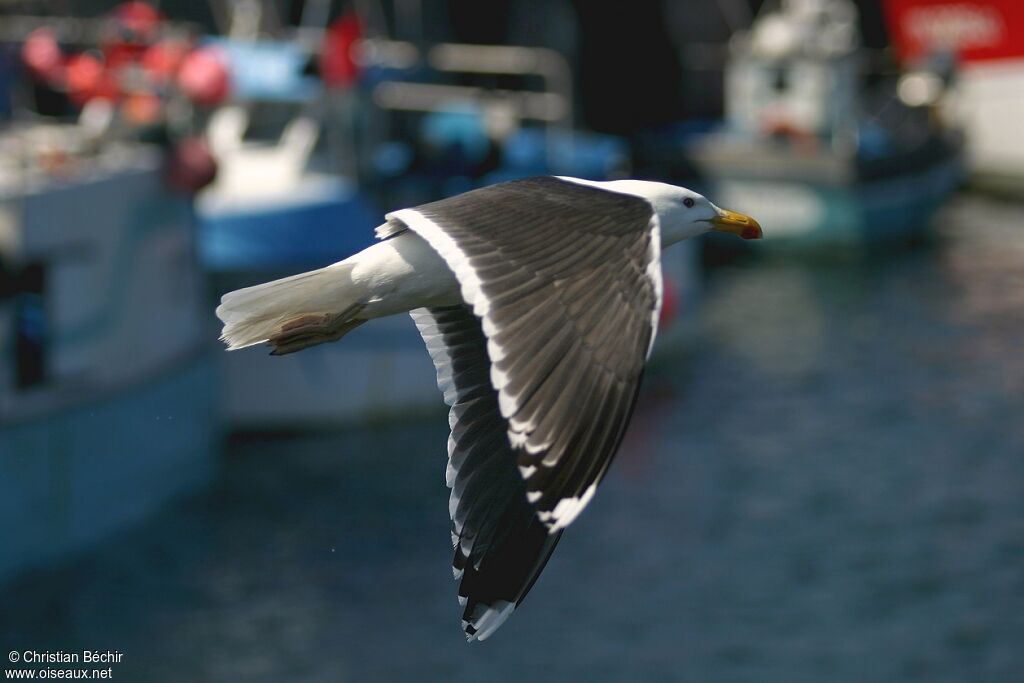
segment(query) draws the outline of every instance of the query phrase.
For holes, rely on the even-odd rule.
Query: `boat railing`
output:
[[[496,111],[510,115],[518,121],[530,120],[567,131],[571,129],[574,114],[571,70],[565,58],[556,51],[544,48],[443,43],[424,48],[405,41],[363,39],[357,47],[357,60],[365,67],[409,70],[417,66],[424,66],[438,73],[538,77],[544,86],[540,90],[514,89],[393,79],[384,80],[373,88],[372,97],[375,104],[383,109],[422,112],[432,112],[448,107],[468,104],[484,111]]]

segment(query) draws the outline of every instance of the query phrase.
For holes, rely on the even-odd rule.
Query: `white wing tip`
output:
[[[549,533],[554,533],[569,526],[587,506],[595,493],[597,486],[595,482],[589,486],[580,497],[561,498],[552,511],[541,511],[537,513],[539,518],[548,528]]]
[[[516,606],[514,602],[498,601],[491,605],[478,605],[474,611],[473,622],[463,621],[463,627],[466,632],[467,641],[471,642],[475,640],[483,641],[490,637],[508,618],[514,610]],[[482,609],[482,615],[477,615]],[[469,628],[475,629],[470,633]]]

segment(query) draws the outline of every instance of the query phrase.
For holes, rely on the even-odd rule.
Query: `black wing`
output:
[[[498,397],[489,380],[490,364],[486,351],[487,343],[478,318],[464,305],[446,308],[419,309],[411,313],[437,369],[438,383],[451,407],[449,420],[452,432],[448,444],[449,462],[446,475],[447,485],[452,489],[449,506],[453,527],[454,575],[460,581],[459,598],[464,608],[463,627],[470,639],[485,639],[507,618],[533,585],[560,537],[560,533],[550,534],[526,499],[526,488],[507,437],[507,423],[498,410]]]

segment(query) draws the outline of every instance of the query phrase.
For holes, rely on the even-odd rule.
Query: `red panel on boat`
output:
[[[1020,0],[884,0],[887,21],[893,42],[902,60],[911,61],[930,51],[952,48],[967,63],[1003,59],[1024,58],[1024,3]]]

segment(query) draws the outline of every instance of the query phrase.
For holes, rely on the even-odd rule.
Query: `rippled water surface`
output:
[[[348,432],[235,439],[227,450],[221,479],[210,493],[177,503],[145,525],[53,570],[26,578],[0,593],[0,644],[5,648],[118,649],[126,654],[114,677],[124,681],[663,681],[784,683],[834,681],[1017,682],[1024,676],[1024,207],[963,198],[942,216],[937,245],[896,256],[835,264],[748,263],[717,269],[706,284],[700,339],[690,356],[651,373],[629,437],[601,493],[568,534],[525,604],[490,642],[468,645],[462,639],[450,570],[443,459],[446,427],[442,405],[433,421]]]

